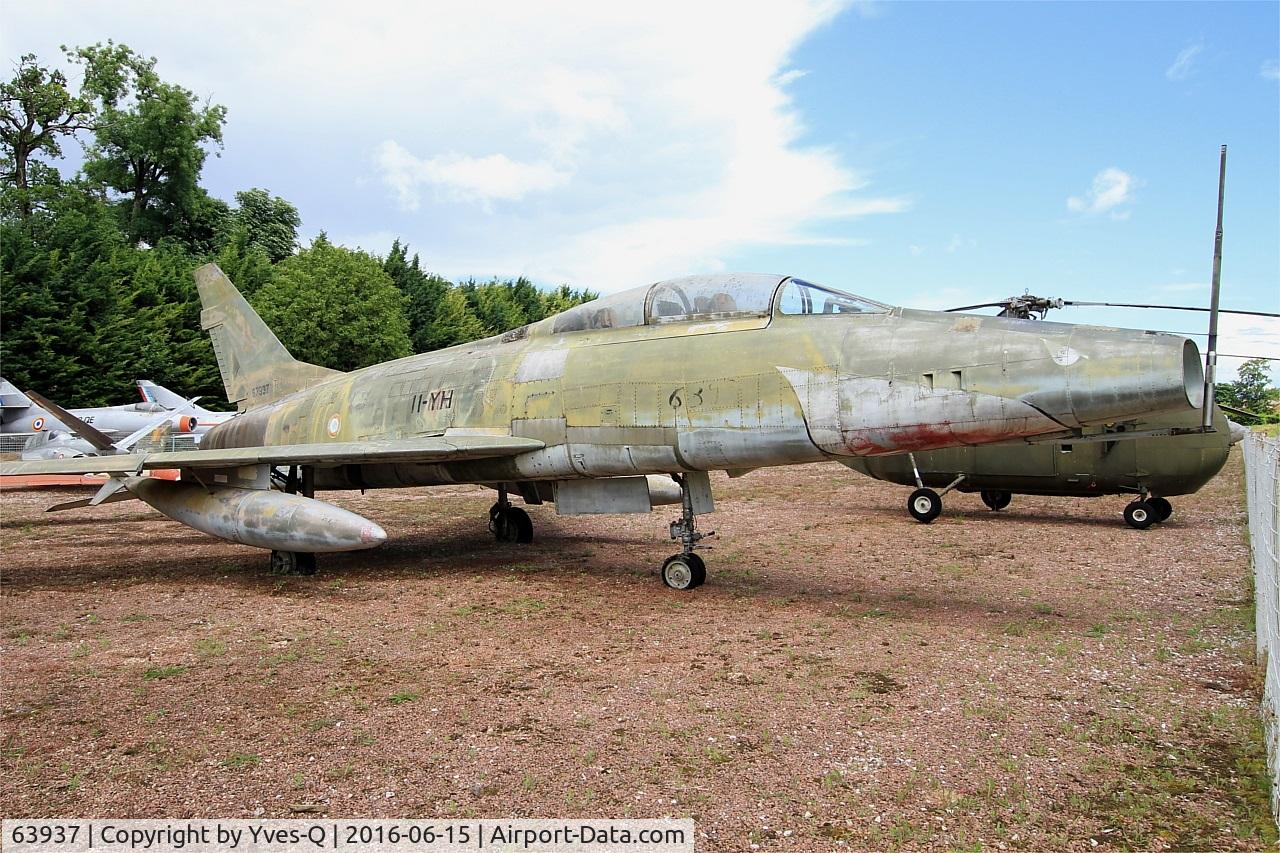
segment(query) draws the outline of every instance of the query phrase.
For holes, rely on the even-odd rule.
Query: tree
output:
[[[267,190],[255,188],[235,193],[235,198],[239,206],[234,215],[233,225],[246,231],[248,243],[261,249],[273,265],[294,254],[298,243],[297,231],[302,223],[296,206],[279,197],[272,197]]]
[[[66,76],[60,71],[47,69],[37,64],[34,54],[27,54],[20,57],[17,72],[11,81],[0,84],[0,140],[4,155],[4,179],[13,185],[16,192],[16,208],[24,218],[32,214],[32,177],[38,177],[40,183],[56,182],[57,171],[31,159],[38,153],[60,158],[62,138],[93,127],[95,109],[91,99],[73,94],[67,89]]]
[[[347,371],[408,355],[411,350],[404,310],[405,300],[377,259],[363,252],[333,246],[322,233],[308,248],[276,265],[273,278],[259,290],[253,301],[261,316],[296,358],[340,370]]]
[[[1219,383],[1216,387],[1216,399],[1220,403],[1234,407],[1257,415],[1262,422],[1269,422],[1274,419],[1276,414],[1273,409],[1280,394],[1280,390],[1269,387],[1269,365],[1267,359],[1257,358],[1246,361],[1237,371],[1237,381],[1228,383]]]
[[[200,105],[192,91],[160,79],[154,69],[156,60],[139,57],[128,46],[108,44],[76,49],[73,55],[85,64],[85,90],[101,100],[102,108],[95,129],[95,143],[86,151],[85,175],[121,195],[121,206],[126,232],[133,241],[144,240],[154,245],[172,231],[174,225],[187,225],[198,237],[200,230],[208,231],[210,204],[197,184],[207,153],[204,146],[210,142],[220,147],[227,109],[220,105]]]

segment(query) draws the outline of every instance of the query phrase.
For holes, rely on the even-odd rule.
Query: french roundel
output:
[[[32,422],[31,426],[33,431],[36,432],[43,430],[45,423],[44,417],[36,417]]]

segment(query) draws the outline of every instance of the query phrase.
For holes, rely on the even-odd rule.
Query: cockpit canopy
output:
[[[890,310],[889,306],[792,277],[758,274],[720,274],[678,278],[604,297],[571,309],[544,321],[555,334],[578,331],[683,322],[713,321],[768,317],[776,304],[778,313],[785,315],[850,314],[884,313]]]

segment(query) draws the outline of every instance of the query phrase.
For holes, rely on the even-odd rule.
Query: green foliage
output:
[[[296,255],[299,211],[289,202],[257,187],[237,193],[235,209],[198,186],[208,147],[221,144],[225,108],[198,103],[192,92],[159,79],[154,60],[110,41],[64,52],[85,72],[79,95],[69,91],[64,73],[43,67],[32,54],[20,58],[14,79],[0,85],[0,151],[5,181],[0,190],[0,275],[4,299],[0,322],[0,358],[6,378],[72,406],[110,405],[133,397],[133,381],[141,375],[185,393],[221,397],[223,389],[209,339],[200,326],[200,304],[191,272],[200,264],[214,259],[298,358],[343,370],[475,340],[539,320],[596,296],[566,287],[543,293],[526,279],[457,285],[425,270],[398,240],[385,260],[334,246],[323,237]],[[39,157],[60,157],[63,143],[85,129],[94,131],[81,174],[67,181]]]
[[[293,254],[298,244],[297,231],[301,223],[297,207],[279,197],[272,197],[267,190],[254,188],[236,193],[236,200],[239,206],[233,217],[234,226],[244,232],[248,245],[261,250],[271,263],[278,263]]]
[[[73,95],[68,89],[65,75],[60,71],[46,69],[38,64],[33,53],[20,57],[15,77],[10,81],[0,84],[0,145],[3,149],[3,178],[6,186],[5,207],[25,217],[31,214],[33,206],[33,185],[57,184],[58,176],[56,170],[31,158],[38,153],[55,158],[62,156],[61,144],[62,138],[91,127],[94,113],[93,103],[87,98]]]
[[[263,319],[296,358],[340,370],[346,371],[411,354],[411,349],[404,309],[405,299],[377,259],[365,253],[334,246],[322,235],[308,248],[277,265],[273,279],[258,291],[253,302]]]
[[[1280,401],[1280,389],[1269,386],[1269,361],[1258,357],[1245,362],[1237,371],[1237,381],[1228,383],[1219,383],[1216,387],[1215,394],[1217,402],[1259,415],[1252,422],[1262,424],[1280,422],[1280,413],[1275,412],[1275,407]]]
[[[406,316],[409,322],[411,342],[415,352],[427,352],[506,332],[592,299],[598,295],[587,291],[575,291],[564,285],[548,294],[540,291],[526,278],[503,282],[495,279],[482,285],[471,280],[456,286],[442,277],[422,271],[418,255],[408,260],[408,247],[396,240],[382,266],[407,298]]]
[[[154,68],[157,60],[140,57],[127,47],[109,43],[79,49],[72,54],[86,65],[85,89],[103,102],[95,126],[95,141],[88,149],[83,171],[91,180],[120,195],[118,203],[125,229],[132,241],[143,240],[153,245],[166,238],[177,239],[193,250],[206,252],[229,211],[223,202],[214,203],[197,184],[206,156],[205,143],[221,144],[227,109],[220,105],[201,105],[192,91],[160,79]]]

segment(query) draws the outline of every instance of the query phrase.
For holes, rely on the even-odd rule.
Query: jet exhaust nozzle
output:
[[[165,516],[215,537],[260,548],[292,552],[323,553],[368,549],[382,544],[388,536],[379,525],[345,509],[308,497],[265,489],[248,489],[233,487],[206,487],[194,482],[140,478],[128,484],[131,492]]]

